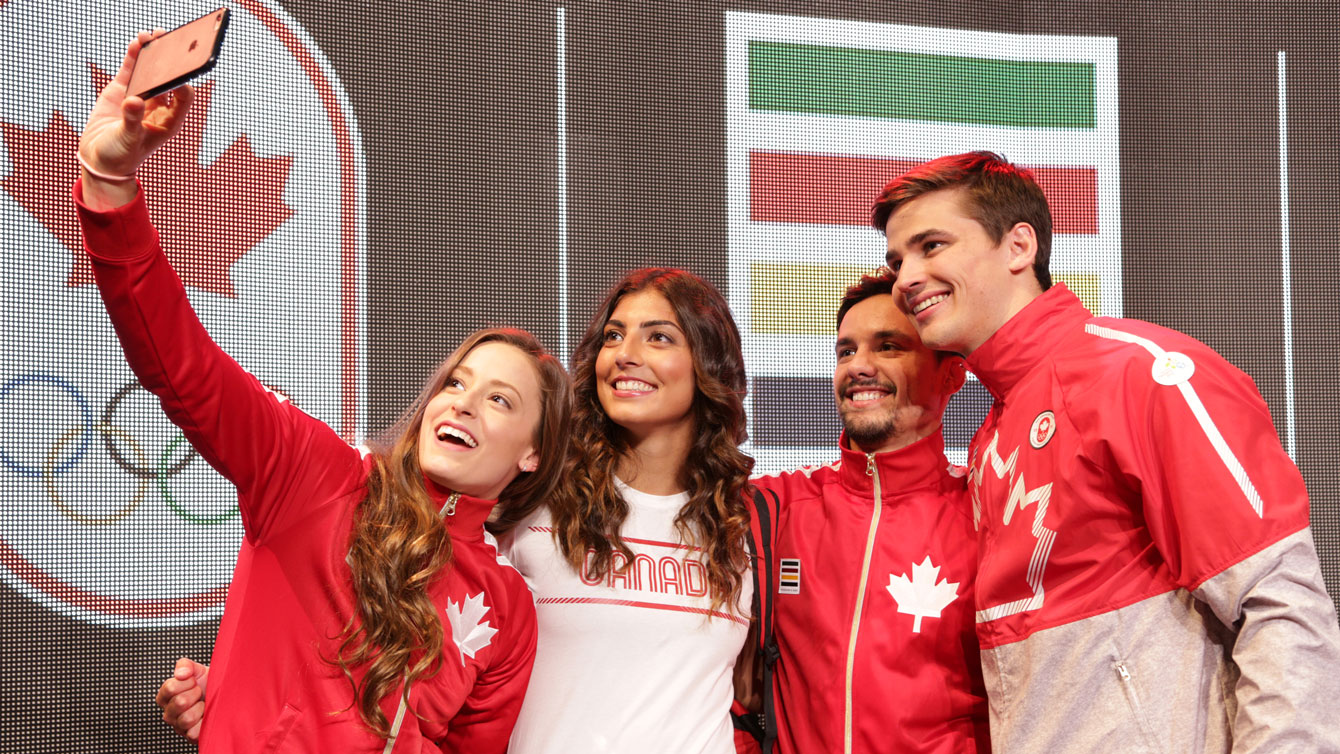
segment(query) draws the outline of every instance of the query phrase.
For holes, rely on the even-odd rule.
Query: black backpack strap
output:
[[[745,495],[750,507],[750,529],[747,542],[752,571],[753,590],[751,612],[753,619],[746,642],[756,642],[755,637],[761,635],[766,612],[764,598],[766,594],[767,560],[760,558],[760,551],[766,548],[767,543],[759,526],[759,520],[767,520],[767,510],[761,510],[765,504],[758,490],[751,485]],[[732,702],[731,716],[734,729],[745,732],[761,746],[765,738],[764,714],[749,711],[738,699]],[[762,660],[761,641],[754,646],[755,656]],[[741,749],[737,740],[737,751],[752,751],[749,749]],[[765,696],[770,692],[764,689]]]
[[[758,639],[760,652],[763,660],[762,683],[763,702],[761,747],[763,754],[771,754],[777,735],[774,678],[775,665],[780,654],[775,639],[775,597],[777,593],[777,578],[775,550],[780,502],[775,492],[754,487],[753,492],[753,509],[751,519],[751,546],[754,550],[754,600],[759,623]]]

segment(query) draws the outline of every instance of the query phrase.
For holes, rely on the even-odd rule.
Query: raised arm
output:
[[[125,95],[125,87],[140,47],[150,36],[143,33],[129,48],[121,69],[100,96],[80,141],[79,156],[85,168],[74,193],[94,276],[129,365],[143,386],[157,396],[165,411],[207,461],[237,487],[244,528],[251,541],[301,520],[301,505],[308,500],[330,500],[361,479],[359,454],[329,428],[263,387],[213,342],[190,306],[185,289],[164,254],[133,175],[146,158],[179,129],[192,100],[188,86],[147,101]]]
[[[93,211],[104,211],[128,205],[138,195],[138,186],[133,175],[153,152],[181,129],[193,99],[191,86],[184,86],[146,101],[136,96],[127,96],[127,86],[136,60],[143,45],[163,32],[159,30],[153,33],[141,32],[130,45],[118,73],[100,94],[80,139],[78,156],[82,166],[83,199]]]

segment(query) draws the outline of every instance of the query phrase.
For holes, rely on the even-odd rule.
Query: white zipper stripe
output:
[[[408,682],[405,687],[404,692],[401,696],[399,706],[382,754],[390,754],[393,749],[407,709],[407,701],[410,688]]]
[[[874,509],[868,534],[849,642],[845,682],[844,753],[851,754],[853,747],[853,716],[852,712],[854,667],[859,625],[863,611],[863,606],[878,525],[881,513],[881,490],[878,469],[874,468],[872,472]],[[873,466],[873,455],[868,456],[869,468]]]
[[[1239,487],[1248,503],[1259,517],[1263,517],[1263,501],[1248,476],[1244,468],[1229,447],[1190,382],[1186,381],[1176,385],[1210,443]],[[1167,352],[1152,341],[1132,334],[1093,324],[1086,324],[1085,331],[1093,335],[1141,346],[1157,359],[1164,357]]]

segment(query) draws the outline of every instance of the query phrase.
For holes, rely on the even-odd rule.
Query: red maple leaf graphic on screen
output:
[[[246,135],[238,136],[208,168],[200,164],[201,146],[214,83],[208,82],[196,88],[196,99],[181,133],[166,143],[140,168],[139,177],[169,260],[187,285],[229,297],[237,295],[230,276],[231,266],[293,214],[281,196],[294,158],[290,155],[262,158],[255,154]],[[76,154],[79,135],[60,111],[54,111],[42,131],[31,131],[13,124],[0,122],[13,170],[0,185],[73,253],[74,262],[66,285],[77,286],[93,283],[91,266],[84,252],[70,192],[79,172]],[[101,92],[112,77],[95,65],[89,65],[95,92]]]

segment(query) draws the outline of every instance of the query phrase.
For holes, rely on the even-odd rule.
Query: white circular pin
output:
[[[1172,386],[1187,382],[1192,376],[1195,370],[1195,366],[1192,360],[1186,355],[1175,352],[1168,352],[1156,358],[1152,370],[1152,377],[1159,385]]]
[[[1039,414],[1032,423],[1029,433],[1029,441],[1031,446],[1036,449],[1040,449],[1048,443],[1056,431],[1056,421],[1053,412],[1049,410]]]

